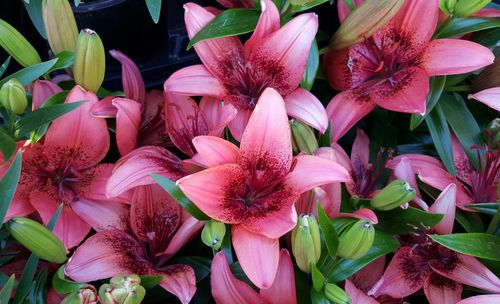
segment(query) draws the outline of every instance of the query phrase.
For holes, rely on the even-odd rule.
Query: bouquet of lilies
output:
[[[69,0],[25,0],[52,50],[46,61],[20,32],[0,18],[0,45],[9,55],[0,67],[0,303],[134,304],[143,303],[295,303],[374,304],[378,303],[485,304],[500,303],[500,58],[500,6],[485,0],[225,0],[208,7],[189,2],[184,4],[185,28],[200,62],[164,76],[164,88],[146,88],[139,66],[121,50],[108,50],[94,29],[78,29]],[[122,90],[114,91],[104,88],[107,53],[121,64]],[[321,21],[338,17],[341,26],[333,30]],[[151,12],[156,1],[146,1]]]

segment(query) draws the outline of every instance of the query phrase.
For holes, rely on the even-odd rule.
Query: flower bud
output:
[[[42,9],[45,30],[50,47],[53,53],[57,55],[59,53],[63,51],[68,51],[75,52],[77,43],[78,31],[74,15],[69,1],[65,0],[43,0]]]
[[[291,125],[292,137],[297,149],[301,152],[304,152],[310,154],[314,153],[319,147],[316,139],[314,133],[310,127],[299,121],[294,120]]]
[[[15,217],[10,220],[8,227],[11,234],[16,240],[33,253],[39,256],[40,258],[53,263],[61,264],[66,261],[66,250],[62,242],[50,231],[44,226],[37,222],[27,218],[19,217]]]
[[[317,222],[314,216],[310,215],[301,215],[296,226],[292,232],[292,251],[298,266],[301,270],[307,273],[311,273],[311,265],[315,265],[321,256],[321,245],[319,229]]]
[[[215,250],[219,250],[222,244],[222,242],[226,232],[226,228],[225,224],[214,220],[211,220],[206,222],[203,229],[201,234],[201,238],[204,244],[211,247]]]
[[[144,287],[140,285],[141,280],[139,276],[135,275],[122,275],[114,277],[110,280],[110,284],[103,284],[99,289],[99,293],[100,299],[102,304],[136,304],[141,303],[145,295],[145,291]]]
[[[98,298],[96,289],[91,285],[87,285],[86,287],[72,293],[65,297],[60,303],[61,304],[96,304],[99,302],[99,298]]]
[[[491,148],[494,149],[498,149],[500,144],[500,118],[495,118],[494,120],[490,122],[487,128],[488,132],[490,133],[491,139]]]
[[[75,53],[74,76],[75,82],[90,91],[95,92],[99,89],[104,79],[105,69],[105,54],[103,45],[101,39],[95,31],[88,29],[83,29],[80,33],[77,44],[76,55]]]
[[[491,0],[457,0],[455,5],[454,6],[453,12],[452,14],[457,17],[466,17],[471,15],[475,13],[487,5],[487,4],[491,2]]]
[[[343,49],[360,42],[369,37],[390,21],[394,15],[398,12],[403,3],[403,0],[380,0],[378,1],[365,1],[348,15],[332,38],[330,44],[330,48],[334,50]]]
[[[454,8],[457,2],[457,0],[440,0],[439,5],[440,9],[444,12],[449,15],[452,15],[454,10]]]
[[[365,255],[369,251],[372,246],[374,238],[375,231],[373,226],[369,220],[359,220],[345,229],[340,235],[339,238],[338,255],[343,258],[352,259],[357,259]]]
[[[492,64],[488,66],[480,72],[478,76],[473,80],[472,85],[472,91],[477,92],[496,87],[500,87],[500,58],[497,58]]]
[[[24,36],[8,23],[1,19],[0,20],[0,47],[1,47],[20,64],[25,67],[36,64],[41,62],[40,56],[31,44],[24,37]]]
[[[23,113],[26,108],[28,103],[27,100],[24,87],[18,80],[13,78],[8,81],[1,86],[0,91],[0,101],[1,105],[13,113],[18,114]]]
[[[394,209],[410,201],[415,198],[416,192],[407,182],[400,180],[395,180],[389,184],[383,189],[374,196],[371,200],[371,206],[379,210],[385,211]]]
[[[324,289],[326,298],[333,303],[338,304],[349,304],[351,303],[351,299],[347,294],[345,291],[335,284],[331,283],[327,283]]]

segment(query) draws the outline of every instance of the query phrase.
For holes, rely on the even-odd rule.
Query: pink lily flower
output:
[[[500,294],[497,294],[493,295],[481,295],[470,297],[466,299],[464,299],[457,303],[458,304],[487,304],[500,303]]]
[[[252,0],[217,0],[218,3],[227,8],[251,8],[254,6]]]
[[[468,98],[477,100],[490,107],[500,112],[500,87],[494,87],[492,88],[486,89],[479,92],[477,92],[473,94],[469,94]]]
[[[349,175],[342,166],[330,160],[308,155],[301,155],[293,158],[292,153],[290,129],[284,101],[276,90],[269,88],[264,91],[257,104],[243,135],[240,148],[229,142],[216,137],[204,136],[194,138],[193,143],[200,156],[210,168],[182,178],[177,183],[186,196],[207,215],[221,222],[232,224],[232,243],[243,270],[255,285],[263,289],[270,287],[276,274],[279,258],[279,238],[293,229],[297,220],[297,214],[294,207],[294,203],[302,193],[322,184],[349,181]]]
[[[280,28],[280,15],[272,0],[261,0],[262,12],[255,31],[248,41],[243,45],[237,37],[227,37],[202,41],[193,45],[203,64],[191,66],[178,71],[168,78],[164,85],[164,90],[169,93],[192,96],[211,96],[234,106],[239,113],[229,125],[230,131],[235,138],[240,140],[246,125],[260,95],[268,87],[274,88],[285,98],[287,114],[323,132],[328,128],[328,120],[325,109],[319,100],[309,92],[298,87],[305,71],[309,51],[318,27],[318,22],[316,14],[304,14],[296,17]],[[193,3],[187,3],[185,7],[185,18],[188,34],[191,38],[215,17],[211,12]]]
[[[279,257],[279,263],[277,273],[273,283],[268,289],[261,289],[258,293],[244,282],[239,280],[231,273],[226,256],[222,251],[216,254],[212,262],[211,269],[211,282],[212,294],[217,304],[230,304],[234,303],[263,304],[279,303],[296,304],[296,295],[294,270],[290,255],[286,249],[281,249]]]
[[[424,292],[430,304],[453,304],[460,301],[462,290],[462,283],[471,286],[491,292],[500,292],[500,279],[493,274],[490,270],[474,257],[458,253],[444,247],[432,241],[427,234],[423,233],[413,233],[406,237],[401,237],[400,241],[402,245],[395,254],[381,278],[367,294],[377,297],[381,295],[388,295],[394,298],[403,298],[414,293],[423,287]],[[451,233],[455,215],[455,202],[457,186],[450,184],[441,194],[431,208],[431,212],[446,212],[443,221],[437,226],[433,227],[433,231],[439,233]]]
[[[377,105],[391,111],[423,114],[426,110],[426,97],[429,91],[429,80],[430,76],[459,74],[473,71],[492,63],[494,59],[493,53],[487,48],[473,42],[457,39],[443,39],[431,40],[438,21],[438,0],[407,0],[388,24],[363,42],[342,50],[327,52],[324,57],[323,67],[331,86],[342,92],[334,97],[326,108],[332,123],[332,138],[335,142]]]
[[[351,299],[351,304],[380,304],[377,300],[367,295],[361,290],[356,287],[350,280],[346,280],[345,283],[345,291],[349,296]]]
[[[192,238],[193,234],[186,233],[186,227],[190,225],[191,220],[183,215],[181,208],[176,201],[157,185],[135,187],[133,194],[130,213],[130,222],[131,230],[119,230],[99,232],[89,238],[77,248],[65,267],[65,274],[72,279],[79,282],[88,282],[111,277],[116,275],[133,273],[140,275],[162,275],[164,279],[159,283],[162,287],[179,298],[182,303],[189,303],[196,290],[196,282],[194,270],[190,266],[181,264],[166,265],[166,261],[184,244]]]
[[[31,89],[32,93],[32,109],[33,111],[41,107],[46,100],[50,97],[62,91],[62,90],[58,85],[51,81],[47,80],[36,80],[33,84]]]
[[[454,135],[452,137],[452,148],[456,175],[455,177],[448,173],[440,161],[430,156],[414,154],[406,154],[398,156],[387,163],[387,167],[393,169],[397,167],[405,159],[411,164],[410,169],[417,174],[420,180],[436,189],[443,190],[451,183],[457,184],[457,206],[462,209],[470,211],[465,205],[469,204],[485,202],[491,202],[496,200],[496,189],[500,176],[500,151],[489,149],[486,150],[482,164],[478,170],[475,170],[466,155],[462,146]]]
[[[25,205],[29,203],[37,210],[46,225],[62,202],[63,206],[61,215],[54,228],[54,232],[62,241],[67,248],[71,248],[79,244],[89,232],[92,226],[96,231],[127,227],[122,216],[128,213],[128,207],[121,203],[122,199],[109,200],[104,191],[106,182],[112,171],[113,164],[99,164],[109,150],[109,135],[105,120],[95,118],[90,115],[90,109],[99,99],[93,94],[76,85],[67,96],[66,103],[85,101],[84,105],[54,121],[47,131],[43,144],[37,143],[24,150],[21,176],[16,195],[16,199],[23,200]],[[94,217],[97,211],[100,218]]]

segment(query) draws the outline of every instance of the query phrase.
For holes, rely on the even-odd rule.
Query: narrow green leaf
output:
[[[12,163],[7,171],[3,177],[0,181],[0,226],[4,221],[5,217],[10,206],[16,190],[20,176],[21,172],[22,158],[22,154],[20,150],[16,155]]]
[[[317,267],[316,265],[313,265],[311,269],[312,270],[311,273],[313,284],[314,289],[317,291],[319,291],[323,289],[325,281],[325,278],[321,272]]]
[[[421,123],[429,114],[434,108],[442,94],[443,90],[446,80],[446,76],[437,76],[431,78],[430,83],[430,91],[427,97],[426,102],[426,112],[424,115],[414,114],[411,115],[410,130],[416,129]]]
[[[380,257],[396,250],[399,246],[399,242],[398,242],[390,236],[380,231],[376,231],[375,236],[374,242],[371,249],[364,256],[360,258],[355,260],[345,259],[340,259],[331,273],[326,274],[328,281],[339,282],[344,280],[364,267],[376,259]]]
[[[441,235],[430,235],[431,238],[438,243],[450,249],[460,253],[472,256],[496,261],[500,261],[500,238],[491,234],[485,233],[455,233],[457,234]]]
[[[162,1],[163,0],[146,0],[147,7],[151,17],[154,22],[154,23],[158,23],[160,16]]]
[[[34,283],[35,283],[31,290],[30,291],[28,299],[27,297],[27,302],[29,303],[40,304],[45,304],[46,302],[47,296],[47,292],[49,288],[48,284],[47,286],[48,272],[47,267],[44,267],[38,274],[35,279]]]
[[[11,56],[9,56],[0,67],[0,78],[1,78],[9,65],[10,64]]]
[[[318,142],[320,147],[330,147],[331,145],[331,131],[332,125],[330,121],[329,124],[328,128],[325,133],[320,135],[319,142]]]
[[[16,293],[13,302],[15,304],[19,304],[24,303],[24,300],[28,294],[32,286],[37,267],[39,261],[39,257],[35,254],[31,254],[24,268],[18,285],[16,289]]]
[[[484,232],[485,228],[482,220],[478,213],[474,213],[462,211],[457,209],[455,217],[458,223],[468,232],[474,233],[479,232]]]
[[[185,196],[181,189],[176,185],[176,183],[165,177],[155,174],[151,174],[151,176],[156,182],[158,184],[174,198],[186,211],[199,220],[209,220],[210,218],[205,214]]]
[[[500,27],[500,18],[453,18],[446,24],[439,34],[437,38],[443,38],[459,36],[469,33],[489,29],[496,28]]]
[[[10,299],[15,282],[15,276],[13,273],[9,278],[9,279],[3,287],[1,291],[0,292],[0,303],[9,303],[9,299]]]
[[[12,78],[16,78],[22,85],[26,86],[33,81],[45,74],[55,65],[58,60],[57,58],[51,60],[27,67],[20,70],[0,80],[0,87],[6,82]]]
[[[480,146],[484,144],[481,136],[482,131],[472,114],[467,107],[463,98],[459,95],[455,94],[454,96],[447,96],[441,99],[439,104],[442,108],[447,120],[464,149],[467,156],[475,168],[478,168],[478,161],[477,150],[470,147],[475,146]]]
[[[161,275],[152,276],[146,275],[142,275],[140,276],[141,280],[141,285],[146,289],[151,289],[156,286],[163,280],[163,276]]]
[[[291,12],[294,13],[299,13],[313,8],[317,6],[327,2],[330,1],[331,4],[334,0],[311,0],[313,1],[309,1],[301,5],[298,5],[292,6],[292,8]]]
[[[59,70],[68,68],[74,64],[75,56],[73,52],[69,51],[63,51],[55,56],[58,60],[54,66],[49,70],[49,73],[56,70]]]
[[[192,38],[187,47],[188,50],[195,44],[203,40],[238,35],[252,32],[256,27],[260,14],[260,10],[237,8],[233,9],[225,10],[204,27]]]
[[[439,104],[438,103],[433,110],[425,119],[432,138],[435,147],[441,160],[449,173],[455,176],[455,166],[452,151],[451,140],[451,136],[447,122],[444,114]]]
[[[311,90],[313,86],[319,66],[319,53],[318,46],[316,40],[313,40],[309,54],[306,68],[304,72],[303,78],[300,85],[303,88],[307,90]]]
[[[485,214],[492,215],[496,214],[497,210],[498,209],[500,204],[496,202],[488,202],[490,203],[485,203],[469,204],[465,205],[465,207],[470,208]]]
[[[25,1],[24,4],[26,10],[32,22],[39,33],[44,39],[48,39],[46,34],[43,20],[42,9],[42,0],[32,0],[30,1]]]
[[[0,127],[0,150],[3,155],[3,163],[1,161],[0,163],[0,167],[2,164],[6,162],[8,161],[15,151],[16,146],[16,142],[6,133],[4,129]]]
[[[377,211],[377,217],[379,222],[376,226],[376,228],[393,235],[404,235],[416,230],[423,230],[427,227],[431,227],[439,223],[442,219],[444,215],[443,214],[426,212],[412,207],[405,209],[398,208],[388,211]]]
[[[50,231],[53,231],[54,228],[56,223],[59,218],[62,211],[62,208],[65,206],[61,203],[51,218],[47,225],[47,229]]]
[[[53,106],[42,107],[35,111],[29,113],[24,116],[17,122],[16,127],[16,137],[19,139],[23,137],[28,133],[35,130],[40,127],[77,108],[85,102],[81,101],[77,102],[53,105]]]
[[[229,264],[233,263],[232,247],[231,236],[231,230],[228,224],[226,224],[226,232],[223,239],[222,246],[221,245],[220,251],[222,251],[226,254],[226,258],[227,258]]]
[[[326,246],[329,254],[332,258],[336,258],[339,243],[338,234],[332,222],[328,217],[323,209],[319,203],[317,209],[319,225],[321,229]]]
[[[74,0],[74,4],[77,8],[78,7],[81,1],[82,0]]]
[[[68,294],[83,288],[88,284],[84,283],[80,283],[69,280],[65,278],[64,269],[66,265],[66,263],[59,268],[55,274],[52,279],[52,286],[57,293],[62,294]]]

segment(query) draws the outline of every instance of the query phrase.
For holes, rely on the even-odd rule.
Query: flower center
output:
[[[358,195],[363,198],[367,198],[374,189],[376,185],[380,180],[384,172],[386,162],[392,158],[394,150],[390,149],[380,148],[377,154],[375,161],[367,167],[361,168],[354,168],[354,177],[355,177],[358,190]]]
[[[500,175],[500,151],[488,149],[484,155],[484,157],[481,156],[480,149],[477,147],[478,163],[478,170],[471,172],[469,187],[469,189],[476,203],[488,202],[492,199],[491,195],[492,191],[498,183]],[[495,193],[494,189],[492,193]]]
[[[261,94],[268,85],[268,83],[265,78],[258,77],[249,63],[239,61],[234,64],[233,68],[232,83],[228,85],[228,90],[231,95],[231,100],[234,105],[240,109],[248,110],[252,110],[255,108],[257,101]]]
[[[68,192],[76,196],[76,192],[73,188],[75,183],[78,183],[81,179],[81,175],[76,169],[72,168],[71,164],[67,162],[63,162],[57,167],[53,165],[48,165],[40,170],[36,175],[43,180],[45,180],[45,185],[55,187],[57,192],[58,196],[64,200],[68,195]]]

